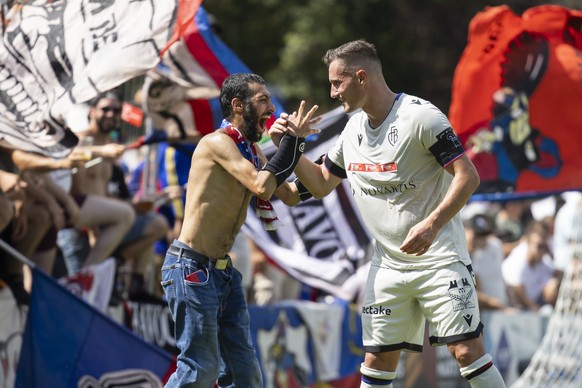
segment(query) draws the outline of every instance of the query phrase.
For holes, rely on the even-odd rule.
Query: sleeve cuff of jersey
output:
[[[342,179],[346,179],[347,175],[345,169],[342,168],[331,161],[329,157],[326,156],[324,162],[326,168],[334,175]]]

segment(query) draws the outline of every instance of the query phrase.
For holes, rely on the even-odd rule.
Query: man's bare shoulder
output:
[[[228,134],[221,129],[219,129],[209,134],[204,136],[197,145],[197,149],[200,148],[216,155],[224,155],[229,153],[237,149],[235,144]]]
[[[202,137],[198,144],[198,146],[202,145],[206,147],[210,147],[223,146],[230,138],[222,129],[218,129]]]

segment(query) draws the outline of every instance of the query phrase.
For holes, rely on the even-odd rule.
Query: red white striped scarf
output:
[[[224,127],[224,129],[231,138],[235,142],[241,153],[245,158],[255,165],[258,171],[261,169],[260,162],[256,149],[255,143],[249,143],[242,135],[239,130],[230,124]],[[271,202],[269,200],[265,200],[255,196],[255,210],[256,214],[261,220],[265,230],[276,230],[279,225],[280,227],[280,222],[274,209]]]

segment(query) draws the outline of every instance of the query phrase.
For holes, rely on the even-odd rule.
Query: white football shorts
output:
[[[428,325],[430,345],[440,345],[467,339],[477,338],[482,332],[483,326],[480,320],[475,279],[471,266],[458,262],[437,269],[397,270],[375,265],[373,260],[368,277],[362,307],[363,343],[365,352],[382,352],[395,350],[422,351],[426,321]]]

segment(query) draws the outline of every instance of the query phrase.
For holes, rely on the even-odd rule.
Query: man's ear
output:
[[[366,82],[367,80],[367,74],[365,70],[358,70],[356,73],[356,77],[359,84],[362,84]]]
[[[234,98],[231,102],[231,107],[233,112],[236,113],[242,113],[244,108],[244,106],[242,100],[239,98]]]

